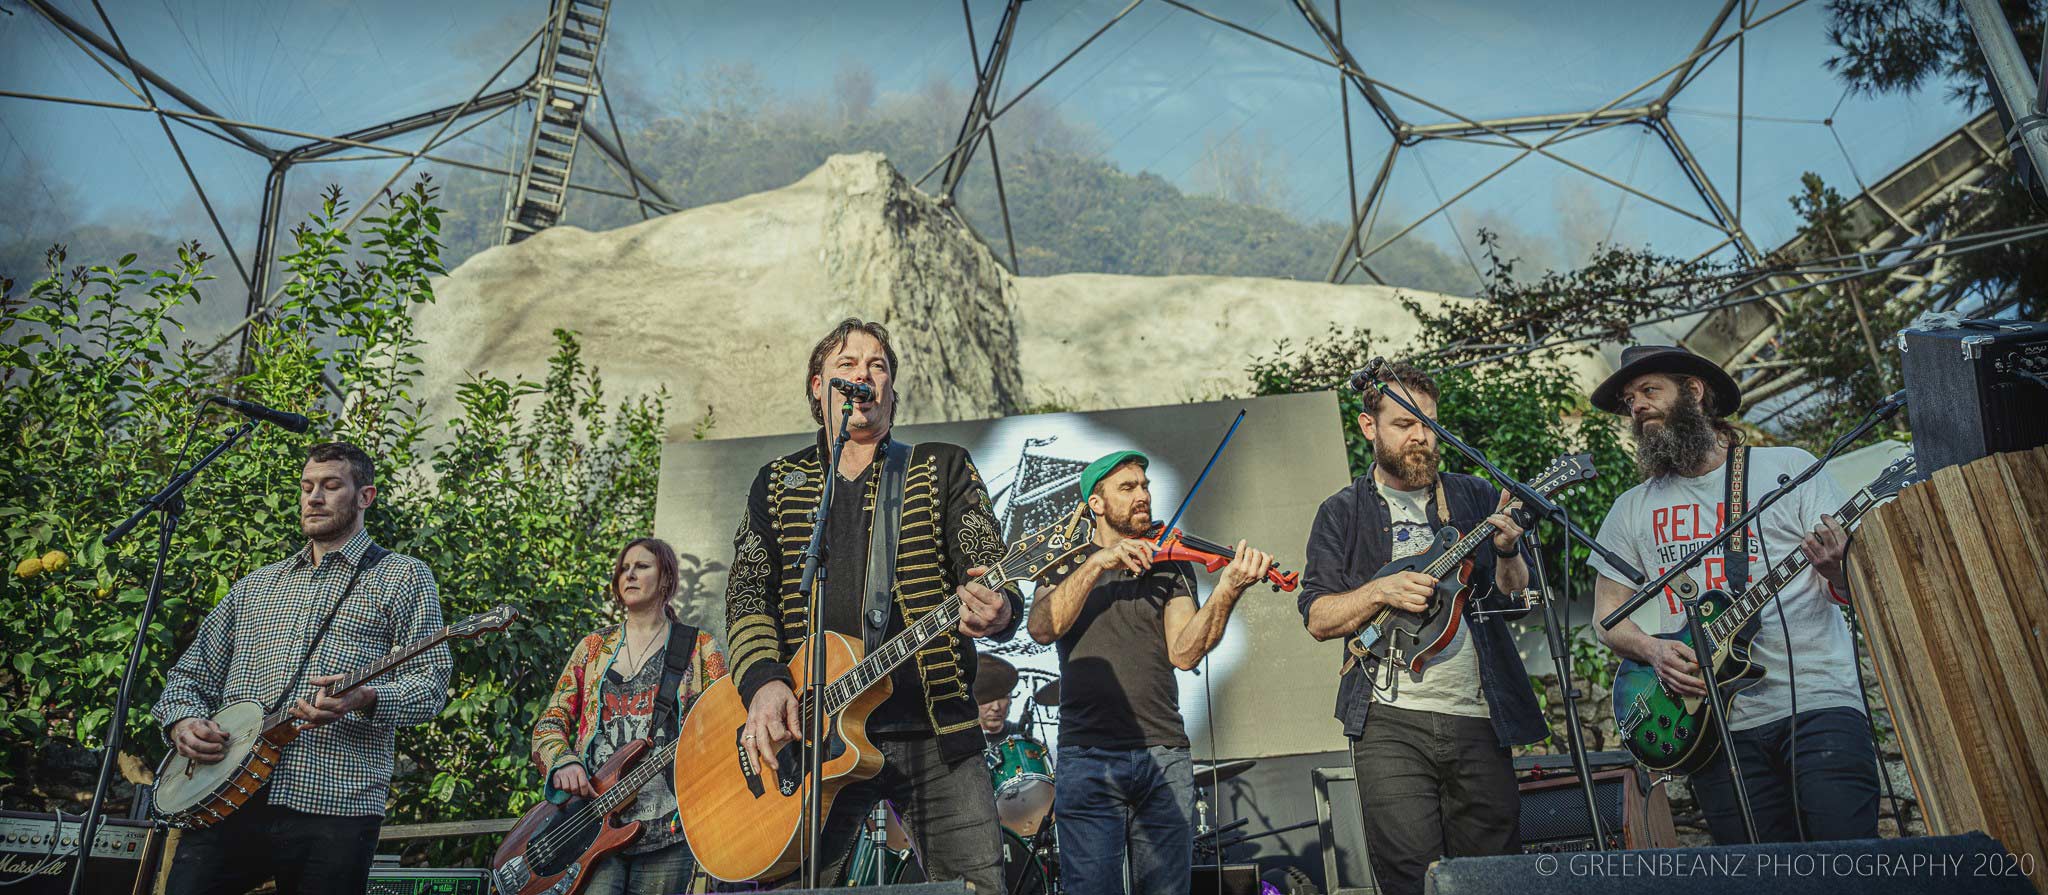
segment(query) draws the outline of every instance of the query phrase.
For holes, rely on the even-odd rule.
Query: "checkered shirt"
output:
[[[153,716],[166,733],[180,719],[209,716],[235,701],[253,700],[268,709],[276,703],[330,608],[334,606],[372,541],[367,532],[358,532],[340,550],[328,552],[318,566],[313,565],[310,545],[239,580],[204,620],[195,639],[168,674]],[[373,708],[303,732],[285,751],[267,787],[269,802],[308,813],[341,816],[384,815],[393,771],[395,730],[431,720],[445,706],[452,661],[444,643],[366,685],[378,695]],[[397,647],[432,635],[444,624],[434,576],[421,560],[393,553],[362,574],[319,643],[305,675],[348,674],[375,662]],[[303,679],[292,684],[293,699],[309,698],[315,689]]]

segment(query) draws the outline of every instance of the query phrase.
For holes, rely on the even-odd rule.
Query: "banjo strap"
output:
[[[330,607],[315,633],[310,639],[307,650],[293,674],[287,678],[284,689],[275,702],[266,710],[266,714],[275,714],[287,705],[296,689],[296,682],[301,680],[340,607],[347,599],[363,573],[380,562],[390,551],[372,543],[361,558],[334,604]]]

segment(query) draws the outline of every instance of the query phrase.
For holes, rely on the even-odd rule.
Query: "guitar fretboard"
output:
[[[1785,587],[1812,564],[1804,549],[1797,548],[1772,567],[1768,575],[1756,581],[1742,594],[1732,600],[1729,609],[1707,626],[1708,632],[1718,651],[1725,650],[1735,634]],[[1833,514],[1844,530],[1853,530],[1860,521],[1860,517],[1879,502],[1868,488],[1858,492]],[[1737,536],[1744,538],[1746,550],[1747,532]]]
[[[1458,541],[1452,548],[1440,556],[1425,569],[1423,573],[1439,580],[1446,578],[1483,541],[1492,537],[1499,530],[1492,523],[1482,522]]]
[[[651,754],[643,757],[634,767],[595,801],[595,812],[601,815],[607,815],[628,801],[658,774],[670,767],[679,740],[673,739]]]
[[[840,714],[850,702],[889,674],[926,644],[958,625],[962,603],[957,593],[948,596],[938,607],[920,616],[903,631],[880,646],[849,671],[825,686],[824,695],[828,716]],[[978,580],[1000,586],[1015,577],[1004,568],[1004,561],[999,561]],[[803,722],[809,724],[811,707],[807,700],[802,707]]]

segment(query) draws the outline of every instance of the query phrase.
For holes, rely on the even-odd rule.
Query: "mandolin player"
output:
[[[202,764],[235,759],[248,744],[233,742],[209,716],[227,703],[249,699],[289,711],[307,728],[282,756],[268,783],[222,821],[182,835],[166,885],[170,895],[240,895],[274,878],[280,895],[360,895],[365,889],[393,773],[395,731],[430,720],[444,707],[451,662],[447,646],[439,645],[380,679],[335,698],[325,693],[342,671],[370,664],[400,644],[422,639],[442,628],[442,615],[434,577],[422,561],[376,547],[363,527],[363,513],[375,500],[374,467],[369,455],[350,443],[326,443],[311,447],[299,481],[299,516],[305,546],[237,581],[203,621],[194,640],[170,671],[152,714],[177,752]]]
[[[1335,710],[1351,745],[1373,872],[1384,892],[1419,893],[1428,864],[1444,856],[1508,854],[1519,848],[1519,794],[1509,748],[1545,739],[1547,730],[1503,613],[1471,618],[1471,606],[1492,592],[1511,593],[1527,587],[1530,573],[1516,542],[1523,530],[1505,513],[1506,497],[1477,477],[1440,472],[1436,435],[1421,420],[1374,388],[1366,388],[1357,424],[1374,451],[1371,471],[1322,503],[1311,529],[1299,605],[1309,632],[1319,640],[1348,639],[1383,609],[1423,612],[1437,581],[1413,570],[1374,577],[1386,564],[1429,551],[1446,525],[1466,533],[1484,521],[1499,529],[1489,545],[1473,553],[1472,598],[1449,643],[1420,674],[1395,669],[1392,662],[1357,661],[1347,652]],[[1421,370],[1396,362],[1380,378],[1420,411],[1435,416],[1439,389]]]

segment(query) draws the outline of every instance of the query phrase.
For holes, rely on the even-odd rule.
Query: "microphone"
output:
[[[253,419],[269,423],[294,433],[306,433],[311,423],[305,415],[281,411],[251,402],[235,399],[221,395],[211,395],[206,398],[207,403],[220,404]]]
[[[829,383],[831,387],[843,393],[852,400],[865,402],[875,400],[875,391],[871,384],[865,383],[853,382],[840,378],[832,378]]]
[[[1380,371],[1386,366],[1387,362],[1384,357],[1373,357],[1364,368],[1353,373],[1348,381],[1351,389],[1358,391],[1363,391],[1367,389],[1371,382],[1379,378]]]

